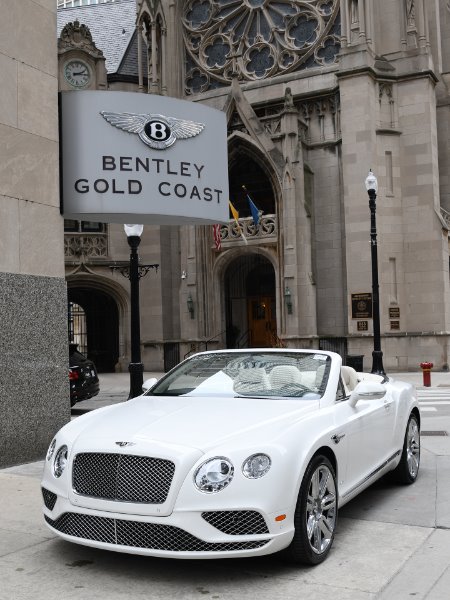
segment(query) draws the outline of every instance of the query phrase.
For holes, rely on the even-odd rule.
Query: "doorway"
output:
[[[272,264],[264,257],[259,254],[250,254],[235,259],[228,267],[225,274],[226,320],[226,339],[228,348],[270,347],[274,345],[277,328],[276,322],[275,273]]]
[[[69,338],[80,343],[79,350],[94,362],[99,372],[114,372],[119,356],[119,316],[117,304],[111,296],[102,291],[90,288],[76,287],[68,289],[68,322]],[[74,324],[78,322],[82,324],[74,331]]]

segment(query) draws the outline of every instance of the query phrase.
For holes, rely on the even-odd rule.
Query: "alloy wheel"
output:
[[[411,418],[408,427],[406,445],[407,461],[407,465],[410,476],[414,479],[417,477],[420,459],[420,434],[418,425],[416,419]]]
[[[310,546],[313,552],[319,555],[326,552],[333,539],[333,534],[336,523],[337,511],[337,507],[336,490],[334,478],[330,470],[327,466],[322,464],[318,466],[312,475],[309,484],[306,507],[306,530]]]

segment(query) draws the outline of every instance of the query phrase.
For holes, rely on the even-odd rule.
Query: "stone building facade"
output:
[[[10,0],[1,4],[0,39],[0,141],[0,438],[0,466],[35,460],[43,456],[56,430],[70,419],[66,302],[63,253],[63,220],[59,211],[57,61],[54,42],[56,31],[56,8],[54,0]]]
[[[87,66],[88,78],[78,89],[119,89],[186,98],[227,112],[230,198],[240,218],[221,225],[219,250],[210,227],[146,227],[140,250],[142,261],[160,266],[141,281],[142,350],[146,370],[168,368],[193,350],[218,347],[287,346],[333,349],[345,356],[364,356],[364,368],[370,368],[373,334],[370,301],[371,286],[370,213],[364,181],[370,167],[378,177],[377,217],[382,347],[386,370],[416,369],[422,360],[431,360],[437,368],[448,368],[450,323],[448,228],[450,208],[449,153],[450,10],[447,1],[403,0],[243,0],[120,0],[110,3],[58,10],[60,89],[74,89],[65,71],[70,60],[80,60]],[[65,244],[66,275],[71,305],[77,313],[79,338],[104,370],[125,369],[129,358],[129,286],[114,267],[127,261],[128,247],[120,225],[66,223]],[[253,222],[247,194],[261,213],[258,225]]]

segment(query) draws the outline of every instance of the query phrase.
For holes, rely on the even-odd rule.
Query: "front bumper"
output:
[[[153,556],[192,559],[192,558],[226,558],[263,555],[276,552],[288,546],[294,534],[293,525],[288,526],[287,522],[278,523],[274,521],[274,517],[252,509],[244,510],[228,510],[202,512],[194,511],[174,511],[170,516],[160,517],[126,514],[82,508],[72,505],[69,500],[43,488],[44,504],[44,518],[51,531],[68,541],[94,547],[127,553]]]

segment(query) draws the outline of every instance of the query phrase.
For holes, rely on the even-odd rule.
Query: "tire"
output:
[[[411,484],[415,482],[418,475],[420,463],[420,430],[418,420],[416,414],[411,414],[408,421],[404,438],[404,442],[400,461],[396,468],[392,471],[392,476],[398,483],[405,484]]]
[[[335,471],[330,461],[324,455],[317,455],[310,461],[304,476],[299,493],[294,518],[295,533],[292,542],[286,550],[287,557],[293,562],[311,565],[316,565],[322,562],[328,554],[332,546],[337,520],[337,488]]]

